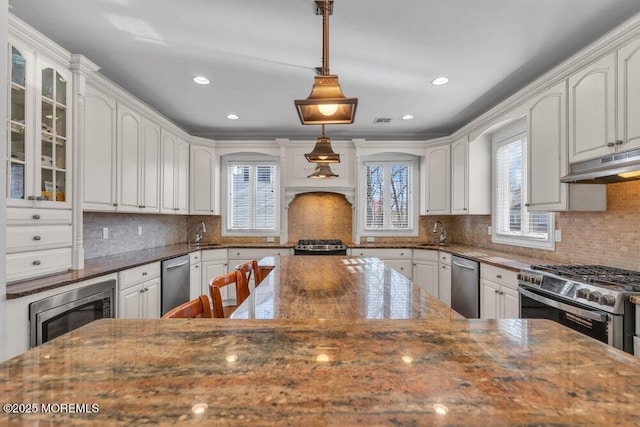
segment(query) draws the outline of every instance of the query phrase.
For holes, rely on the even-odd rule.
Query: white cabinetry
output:
[[[210,297],[209,284],[212,279],[222,274],[227,273],[228,262],[227,259],[227,249],[215,249],[211,250],[202,250],[202,264],[201,287],[200,294],[206,294]],[[223,299],[235,298],[235,288],[231,286],[226,286],[221,289],[221,294],[223,294]],[[232,296],[227,295],[231,289],[232,293]]]
[[[413,250],[413,282],[423,290],[437,298],[439,297],[439,283],[438,260],[438,251],[430,250]]]
[[[451,181],[450,168],[450,145],[439,146],[427,148],[425,154],[426,182],[424,186],[424,195],[425,199],[424,208],[424,213],[428,215],[439,215],[451,213],[451,190],[450,185]]]
[[[467,135],[455,141],[451,146],[451,214],[482,214],[486,215],[491,213],[491,156],[491,147],[488,140],[481,138],[470,143]]]
[[[439,291],[438,294],[439,300],[445,304],[450,307],[451,305],[451,254],[446,252],[439,252],[438,256],[439,260],[438,263],[439,267],[438,274],[438,287]]]
[[[392,268],[410,280],[413,278],[412,265],[412,249],[381,249],[355,248],[350,251],[352,255],[367,257],[375,257],[384,262],[384,264]]]
[[[190,146],[190,175],[189,198],[189,214],[210,215],[215,214],[215,194],[216,182],[215,178],[216,164],[215,151],[213,147],[209,147],[192,144]]]
[[[160,213],[188,214],[188,190],[189,168],[189,146],[187,142],[179,138],[174,134],[162,128],[161,136],[162,140],[161,149],[162,154],[161,205]]]
[[[203,252],[199,251],[189,253],[190,259],[190,288],[189,299],[192,300],[203,294],[202,293],[202,253]],[[205,295],[209,296],[208,291]]]
[[[480,279],[480,295],[481,301],[480,314],[482,319],[519,318],[519,295],[517,289],[518,285],[516,272],[485,264],[481,264]]]
[[[118,278],[119,288],[118,297],[117,318],[137,319],[142,318],[159,318],[161,313],[161,293],[160,262],[149,264],[125,270],[118,272]]]
[[[640,147],[640,108],[640,37],[628,43],[618,50],[618,55],[617,59],[618,63],[618,108],[617,113],[618,120],[617,139],[622,141],[622,145],[617,149],[624,151]]]

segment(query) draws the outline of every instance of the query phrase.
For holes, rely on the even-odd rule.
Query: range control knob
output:
[[[615,297],[611,295],[603,295],[599,297],[598,302],[599,304],[607,306],[614,306],[615,304]]]
[[[598,302],[600,298],[603,295],[599,292],[596,291],[589,293],[587,299],[590,301]]]
[[[577,290],[576,295],[577,298],[589,299],[590,292],[589,290],[585,288],[582,288]]]

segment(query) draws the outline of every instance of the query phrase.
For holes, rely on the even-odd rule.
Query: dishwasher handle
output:
[[[172,269],[177,267],[182,266],[188,263],[190,261],[188,260],[175,264],[166,266],[165,268],[168,269]]]
[[[455,261],[452,261],[454,265],[458,266],[459,267],[471,270],[475,270],[476,269],[475,266],[472,266],[461,264]]]

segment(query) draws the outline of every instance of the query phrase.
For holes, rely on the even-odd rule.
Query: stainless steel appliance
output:
[[[520,314],[522,318],[541,318],[550,319],[629,353],[633,353],[633,337],[635,329],[635,305],[629,301],[629,295],[640,293],[640,272],[597,265],[532,265],[531,268],[522,270],[518,275],[520,299]]]
[[[116,293],[116,280],[112,279],[85,287],[65,292],[29,304],[30,336],[30,343],[31,347],[37,346],[98,319],[115,317]]]
[[[456,256],[452,256],[451,275],[451,308],[467,318],[479,318],[480,310],[479,296],[480,292],[479,279],[479,264],[478,262]]]
[[[162,315],[183,303],[189,301],[190,297],[190,260],[189,255],[184,255],[179,257],[173,258],[162,262],[161,279],[161,311]]]
[[[347,251],[347,247],[340,239],[331,239],[327,240],[299,240],[294,246],[294,255],[346,255]]]

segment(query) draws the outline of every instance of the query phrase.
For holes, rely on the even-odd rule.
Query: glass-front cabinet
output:
[[[70,208],[70,189],[71,179],[69,167],[71,163],[71,152],[69,139],[71,127],[69,105],[71,89],[70,72],[59,66],[50,63],[27,48],[11,43],[9,49],[10,54],[8,84],[8,90],[10,101],[8,131],[7,187],[6,192],[8,206],[35,207]]]

